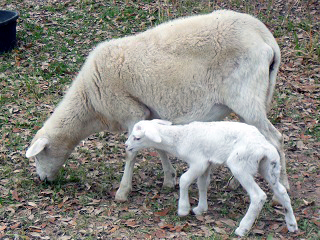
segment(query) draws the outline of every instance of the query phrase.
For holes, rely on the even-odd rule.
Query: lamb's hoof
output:
[[[192,208],[194,209],[192,210],[195,215],[197,216],[201,215],[208,210],[202,209],[199,207],[194,207],[196,208]]]
[[[126,194],[123,192],[119,192],[119,190],[116,192],[115,199],[117,202],[124,202],[128,201],[128,194]]]
[[[274,195],[273,194],[272,201],[271,205],[274,206],[281,206],[281,204],[277,197]]]
[[[243,229],[239,227],[235,230],[235,234],[241,237],[242,237],[249,231],[247,229]]]
[[[292,224],[288,224],[287,227],[289,232],[298,232],[298,230],[299,232],[298,227],[296,223]]]
[[[187,216],[189,214],[190,210],[184,210],[178,209],[178,216],[183,217]]]

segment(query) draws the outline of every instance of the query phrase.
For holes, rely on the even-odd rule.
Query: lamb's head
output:
[[[171,122],[170,122],[163,120],[155,119],[157,120],[146,121],[148,120],[141,121],[135,124],[132,131],[125,144],[126,144],[126,150],[128,154],[135,152],[136,152],[141,149],[151,147],[155,147],[156,144],[161,143],[162,140],[159,132],[156,125],[158,124],[163,125],[171,125]]]
[[[53,134],[48,134],[43,128],[38,131],[33,140],[31,144],[26,153],[26,157],[29,158],[34,157],[36,164],[36,169],[37,173],[41,180],[46,180],[51,181],[55,180],[57,174],[59,170],[62,166],[70,154],[73,148],[69,145],[62,139],[58,136]]]

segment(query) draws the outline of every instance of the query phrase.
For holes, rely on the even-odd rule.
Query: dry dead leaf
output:
[[[10,227],[11,230],[18,228],[21,224],[20,222],[17,223],[11,226]]]
[[[113,227],[109,232],[109,233],[113,233],[119,229],[120,227],[116,225],[116,226]]]
[[[1,226],[0,227],[0,231],[2,231],[6,229],[8,227],[5,225]]]
[[[33,202],[28,202],[28,205],[33,207],[37,207],[37,204]]]
[[[236,225],[236,221],[235,221],[231,219],[220,219],[220,221],[231,227],[235,227]]]
[[[21,199],[21,197],[20,199],[16,190],[13,190],[12,192],[12,196],[16,201],[20,201]]]
[[[226,234],[225,230],[221,228],[214,226],[213,227],[214,231],[220,234]]]
[[[264,235],[265,233],[266,232],[260,229],[253,229],[252,232],[253,233],[261,235]]]
[[[155,215],[164,216],[166,216],[170,210],[171,209],[166,208],[168,209],[164,209],[163,211],[158,212],[154,212]]]

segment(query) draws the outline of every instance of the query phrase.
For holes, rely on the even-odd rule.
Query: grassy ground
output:
[[[134,188],[128,203],[118,203],[113,200],[121,178],[124,161],[123,141],[127,138],[125,134],[98,133],[86,139],[77,147],[61,172],[57,181],[52,184],[39,182],[36,176],[34,162],[25,158],[25,151],[33,136],[53,110],[76,75],[90,50],[101,41],[136,33],[173,18],[212,11],[216,9],[231,9],[252,14],[264,22],[276,37],[282,52],[282,61],[272,108],[269,117],[278,129],[284,134],[292,201],[300,229],[299,234],[288,234],[283,219],[282,210],[267,203],[247,239],[320,239],[319,225],[320,181],[319,162],[320,150],[319,107],[320,85],[319,7],[315,1],[277,1],[271,0],[249,1],[234,0],[224,1],[112,1],[71,0],[57,1],[7,1],[0,2],[0,9],[17,10],[20,14],[17,30],[18,46],[11,52],[0,56],[0,222],[0,239],[102,239],[109,238],[130,239],[153,238],[202,239],[226,239],[235,237],[234,231],[248,205],[248,198],[243,190],[230,191],[227,186],[231,174],[224,168],[214,175],[209,194],[209,211],[205,216],[180,218],[176,215],[177,209],[178,189],[167,191],[161,189],[162,177],[161,164],[153,152],[144,151],[140,156],[134,171]],[[180,176],[187,166],[174,158],[173,162]],[[197,204],[197,192],[194,187],[191,191],[191,204]],[[265,184],[261,182],[262,187],[267,190]]]

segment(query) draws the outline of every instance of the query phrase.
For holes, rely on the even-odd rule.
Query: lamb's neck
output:
[[[77,92],[68,90],[69,91],[62,101],[55,110],[54,112],[44,125],[44,127],[49,134],[50,135],[69,142],[74,147],[83,139],[94,133],[105,130],[106,126],[100,121],[85,97]]]
[[[178,149],[179,143],[182,137],[183,133],[182,129],[183,127],[184,126],[180,126],[176,125],[178,126],[162,126],[158,129],[160,133],[161,137],[161,143],[157,144],[156,148],[159,149],[163,150],[173,155],[178,156],[179,156]]]

